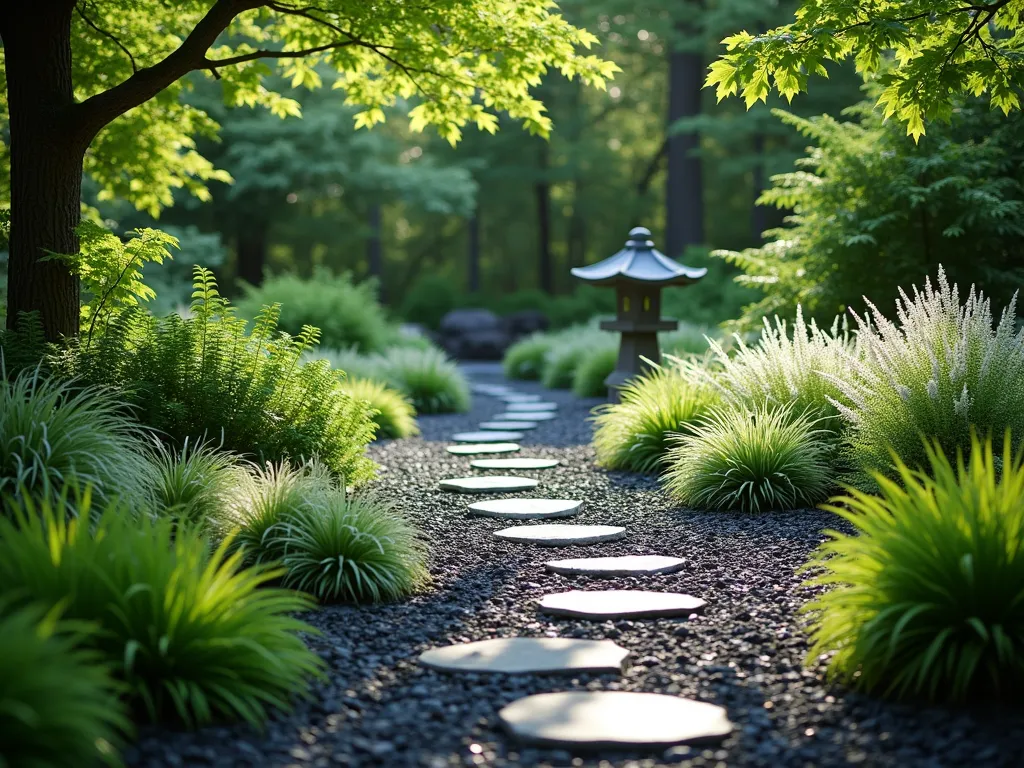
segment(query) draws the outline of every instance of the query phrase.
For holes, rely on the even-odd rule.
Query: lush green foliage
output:
[[[781,407],[791,404],[793,415],[807,414],[820,420],[820,427],[834,431],[837,438],[842,425],[835,399],[841,394],[836,380],[847,376],[852,359],[858,359],[854,336],[849,333],[846,323],[837,317],[829,331],[822,330],[812,321],[806,324],[799,306],[791,331],[788,323],[776,317],[773,325],[765,319],[760,338],[754,346],[749,346],[738,335],[732,355],[716,341],[711,342],[716,365],[711,383],[719,388],[725,400],[742,408],[754,410],[764,405]]]
[[[853,58],[858,72],[877,79],[883,88],[878,100],[886,118],[894,116],[916,140],[925,133],[925,120],[950,119],[957,95],[988,93],[990,108],[1000,108],[1004,114],[1020,109],[1018,86],[1024,79],[1024,28],[1019,1],[1001,0],[974,5],[963,0],[870,0],[866,2],[823,0],[803,0],[792,22],[766,32],[735,34],[723,40],[728,52],[712,65],[706,85],[717,85],[718,100],[741,91],[748,107],[767,97],[772,87],[786,99],[806,90],[810,73],[827,76],[825,63]]]
[[[377,352],[383,348],[389,336],[388,322],[377,300],[377,286],[371,281],[355,284],[349,274],[332,275],[324,270],[317,270],[309,280],[290,274],[267,277],[259,288],[244,284],[245,298],[238,302],[238,312],[243,317],[256,318],[265,306],[276,304],[281,306],[279,322],[281,329],[294,336],[301,334],[304,327],[311,326],[319,328],[321,343],[331,347],[353,347],[362,352]]]
[[[572,386],[573,393],[579,397],[589,398],[594,397],[605,397],[608,391],[604,381],[615,369],[619,352],[617,343],[611,342],[595,348],[581,359],[573,373]]]
[[[38,602],[49,609],[59,605],[68,619],[93,623],[98,630],[86,639],[125,683],[133,704],[149,718],[173,716],[192,726],[223,718],[237,718],[259,727],[272,709],[288,708],[295,696],[307,690],[309,678],[319,672],[322,663],[304,644],[299,634],[313,629],[291,615],[311,608],[311,601],[295,593],[266,586],[282,572],[261,567],[241,569],[241,554],[228,555],[228,541],[211,553],[208,543],[193,529],[175,526],[166,518],[151,522],[133,520],[121,504],[111,504],[96,512],[94,528],[88,524],[91,510],[88,495],[80,503],[80,520],[69,520],[47,502],[37,509],[31,502],[14,510],[14,519],[0,519],[0,581],[11,594]]]
[[[331,470],[345,476],[349,483],[363,482],[372,474],[373,466],[363,450],[374,434],[368,406],[343,393],[336,374],[325,362],[301,363],[302,354],[316,343],[316,329],[306,327],[297,337],[276,333],[277,307],[264,308],[250,333],[220,294],[210,273],[197,266],[192,316],[186,319],[176,314],[157,319],[142,310],[125,310],[110,321],[102,335],[84,338],[64,355],[60,368],[87,381],[108,383],[119,388],[134,407],[135,418],[181,445],[186,438],[215,441],[224,449],[269,460],[319,457]]]
[[[947,457],[968,448],[972,428],[986,435],[999,435],[1010,429],[1016,441],[1024,434],[1024,331],[1015,330],[1015,302],[1011,302],[995,325],[988,299],[972,288],[962,305],[957,287],[950,285],[941,267],[936,285],[927,279],[923,290],[914,289],[911,296],[904,296],[897,305],[897,322],[888,321],[874,306],[860,321],[862,358],[849,357],[848,370],[832,381],[842,394],[840,412],[849,423],[850,454],[862,472],[854,481],[871,484],[864,471],[892,473],[892,453],[913,469],[925,467],[928,463],[921,436],[936,440]]]
[[[661,471],[674,434],[689,430],[692,424],[720,401],[720,395],[699,378],[686,373],[674,366],[666,365],[631,381],[621,390],[621,403],[601,405],[595,411],[595,429],[593,443],[599,464],[608,468],[645,472]]]
[[[0,768],[72,768],[115,762],[116,750],[129,726],[117,688],[108,669],[97,654],[80,647],[78,635],[81,631],[47,616],[35,605],[11,610],[8,604],[0,604],[0,717]]]
[[[562,332],[547,356],[540,380],[546,388],[567,389],[572,387],[576,370],[584,361],[600,349],[617,347],[617,343],[613,335],[593,327],[580,327]]]
[[[812,644],[809,663],[828,655],[828,672],[855,686],[893,696],[949,700],[996,693],[1016,697],[1024,680],[1024,462],[1007,435],[1001,455],[993,452],[991,441],[972,440],[966,461],[960,452],[954,462],[935,443],[927,447],[928,471],[916,471],[897,463],[898,482],[878,474],[879,497],[852,490],[829,508],[855,528],[855,535],[831,531],[830,538],[816,553],[810,564],[821,572],[812,583],[832,587],[807,606],[812,616]]]
[[[371,497],[346,497],[343,489],[337,489],[316,503],[307,503],[288,517],[275,536],[283,552],[282,563],[286,570],[284,585],[315,595],[319,600],[361,603],[393,600],[409,594],[426,580],[425,548],[416,530],[387,505]]]
[[[218,450],[212,443],[199,443],[186,438],[179,450],[161,443],[156,446],[152,460],[157,513],[170,518],[178,525],[205,526],[219,514],[235,483],[237,460],[229,454]]]
[[[535,333],[512,344],[505,352],[502,363],[504,373],[509,378],[519,380],[539,380],[544,369],[547,356],[556,342],[554,335],[546,333]]]
[[[862,105],[850,112],[855,120],[846,123],[827,116],[808,119],[778,113],[815,144],[794,171],[772,177],[773,187],[762,196],[762,202],[793,213],[787,227],[769,230],[767,244],[740,252],[716,251],[746,272],[740,279],[763,295],[745,309],[740,328],[759,326],[762,317],[793,317],[798,304],[822,325],[850,307],[863,309],[862,296],[884,308],[898,298],[898,287],[918,283],[941,262],[955,282],[982,286],[1002,307],[1024,279],[1018,247],[1024,232],[1024,114],[994,115],[973,99],[959,107],[951,125],[938,125],[916,146],[899,133],[898,127]]]
[[[425,414],[463,412],[469,409],[470,397],[468,383],[458,367],[439,350],[433,347],[406,347],[391,347],[383,354],[361,355],[353,350],[317,350],[308,356],[312,359],[325,359],[333,367],[353,377],[379,382],[398,391],[408,399],[417,413]]]
[[[681,437],[666,457],[665,488],[672,497],[683,504],[699,509],[736,509],[746,512],[791,509],[812,506],[825,499],[832,485],[829,466],[830,452],[827,436],[810,416],[793,414],[790,406],[762,406],[755,410],[733,407],[716,408]]]
[[[150,467],[145,457],[145,444],[142,433],[122,409],[115,393],[95,387],[76,388],[67,383],[47,376],[37,368],[24,370],[13,379],[0,379],[0,498],[0,508],[24,496],[59,498],[65,485],[95,484],[97,496],[122,495],[136,513],[150,504]]]
[[[410,402],[399,392],[378,381],[359,378],[346,378],[342,383],[342,389],[355,399],[368,402],[375,413],[371,417],[377,426],[376,436],[386,438],[402,438],[419,434],[419,429],[415,418],[416,412]]]

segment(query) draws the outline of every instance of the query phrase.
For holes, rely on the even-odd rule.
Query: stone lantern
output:
[[[660,359],[657,332],[676,330],[678,321],[660,319],[660,294],[663,287],[673,285],[688,285],[696,282],[706,274],[706,268],[691,268],[676,262],[655,249],[648,228],[638,227],[631,230],[624,248],[605,260],[588,266],[573,268],[571,274],[590,284],[615,286],[617,319],[600,322],[601,329],[622,333],[616,369],[605,379],[611,399],[617,400],[619,390],[628,380],[649,369],[642,357],[658,363]]]

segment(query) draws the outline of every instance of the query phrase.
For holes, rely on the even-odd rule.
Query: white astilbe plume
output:
[[[891,449],[913,468],[927,465],[922,437],[938,439],[947,457],[969,447],[971,429],[999,438],[1009,428],[1016,446],[1024,435],[1024,331],[1015,331],[1015,296],[995,325],[989,300],[972,286],[962,305],[957,285],[951,287],[941,266],[935,284],[928,278],[922,291],[914,286],[911,297],[901,290],[895,323],[885,318],[873,304],[863,318],[855,315],[860,326],[859,341],[862,355],[848,358],[848,373],[828,376],[841,393],[834,402],[849,424],[852,455],[864,474],[854,479],[866,483],[866,471],[875,470],[892,474]]]
[[[753,410],[764,406],[789,407],[788,413],[807,414],[820,420],[819,428],[833,430],[836,435],[841,424],[840,413],[845,406],[837,403],[839,391],[835,378],[844,376],[849,366],[848,360],[858,358],[856,337],[838,317],[828,331],[821,330],[813,321],[806,323],[799,306],[791,331],[787,323],[777,317],[772,324],[765,318],[760,338],[754,346],[748,346],[738,335],[733,355],[728,354],[717,341],[709,340],[710,346],[719,368],[709,380],[720,391],[726,401]]]

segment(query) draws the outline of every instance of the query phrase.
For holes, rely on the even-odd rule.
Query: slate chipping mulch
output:
[[[312,701],[272,721],[263,734],[240,726],[206,728],[194,733],[147,728],[126,756],[130,766],[538,766],[811,766],[1024,766],[1024,712],[951,710],[884,702],[824,683],[820,669],[803,669],[807,645],[797,611],[810,594],[793,571],[839,519],[818,510],[765,515],[707,514],[673,508],[648,478],[594,469],[587,412],[596,403],[516,381],[516,390],[540,392],[561,404],[558,417],[526,435],[520,455],[561,458],[563,467],[529,473],[542,479],[537,495],[585,499],[578,522],[627,526],[626,540],[601,545],[546,549],[495,541],[487,534],[512,523],[464,515],[465,504],[482,497],[436,491],[439,478],[474,474],[468,459],[445,453],[446,438],[502,411],[499,401],[476,395],[471,414],[421,418],[422,438],[376,444],[370,451],[383,468],[375,487],[398,500],[431,540],[433,590],[401,604],[361,608],[326,607],[309,619],[324,633],[310,642],[329,663],[329,682],[318,688]],[[521,747],[502,732],[496,714],[502,706],[526,694],[573,689],[646,691],[684,695],[725,706],[737,728],[722,744],[675,748],[663,753],[582,753]],[[631,650],[632,666],[625,675],[583,675],[574,677],[450,675],[420,668],[414,660],[422,650],[437,645],[511,635],[610,638]],[[696,620],[589,622],[541,617],[532,605],[544,593],[574,588],[648,588],[687,592],[708,600],[708,609]],[[689,566],[680,573],[641,579],[593,579],[547,574],[542,565],[546,559],[624,554],[667,554],[685,556]],[[501,377],[476,374],[476,380],[499,382]]]

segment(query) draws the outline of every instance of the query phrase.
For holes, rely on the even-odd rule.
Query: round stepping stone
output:
[[[576,500],[543,499],[531,498],[517,498],[515,499],[495,499],[470,504],[468,508],[471,514],[483,516],[510,519],[540,519],[570,517],[576,514],[584,502]]]
[[[540,411],[538,412],[509,412],[495,416],[493,420],[500,421],[515,421],[520,420],[532,422],[547,421],[552,420],[557,418],[557,413],[546,411]]]
[[[450,453],[456,455],[466,455],[519,452],[520,446],[516,443],[473,443],[460,445],[448,446],[445,449]]]
[[[511,393],[509,394],[499,395],[498,398],[509,404],[518,404],[540,402],[542,399],[540,395],[532,394],[527,394]]]
[[[523,741],[541,745],[574,748],[644,747],[663,748],[688,742],[718,740],[728,735],[734,729],[724,708],[711,704],[663,694],[617,691],[572,691],[532,695],[509,704],[499,712],[500,721],[510,733]]]
[[[547,402],[539,401],[515,402],[506,404],[506,410],[511,411],[554,411],[558,409],[558,404],[553,402]]]
[[[485,421],[478,426],[482,430],[496,430],[519,431],[535,429],[538,425],[535,421]]]
[[[564,546],[582,544],[590,544],[617,540],[625,537],[625,528],[618,526],[598,525],[543,524],[518,526],[497,531],[493,535],[498,538],[511,541],[536,544],[542,546]]]
[[[513,394],[513,391],[507,387],[499,385],[479,384],[471,384],[470,389],[472,393],[496,396],[502,396],[510,394]]]
[[[532,638],[518,637],[487,640],[453,645],[429,650],[420,655],[419,660],[425,667],[454,672],[522,674],[605,672],[621,673],[630,651],[609,640],[588,640],[564,638]]]
[[[481,476],[477,477],[454,478],[441,480],[439,486],[443,490],[465,493],[512,492],[533,489],[538,485],[538,481],[533,478],[506,476]]]
[[[620,619],[659,618],[686,616],[700,610],[706,605],[705,601],[689,595],[678,593],[635,590],[618,590],[586,591],[575,590],[567,592],[546,595],[538,602],[541,612],[552,615],[576,618],[603,620]]]
[[[505,443],[517,441],[523,438],[523,433],[515,431],[501,431],[481,430],[467,432],[457,433],[452,436],[453,442],[466,443]]]
[[[579,558],[550,561],[544,564],[548,571],[564,575],[584,575],[602,577],[637,576],[674,573],[685,568],[685,562],[682,558],[654,555],[634,556]]]
[[[517,469],[521,470],[542,469],[552,468],[559,465],[560,461],[552,459],[529,458],[523,457],[517,457],[515,458],[487,459],[477,459],[470,462],[471,467],[482,469]]]

